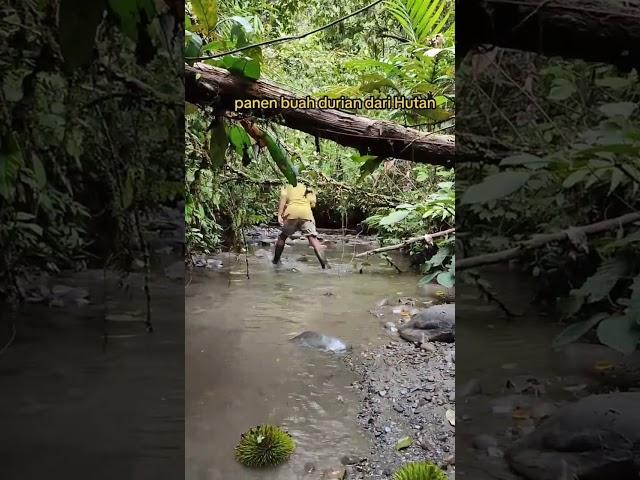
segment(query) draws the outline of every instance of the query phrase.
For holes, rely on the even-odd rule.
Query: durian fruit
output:
[[[448,480],[446,473],[434,464],[426,462],[417,462],[408,464],[399,469],[394,475],[393,480]]]
[[[262,425],[253,428],[242,435],[240,441],[235,448],[235,456],[237,461],[246,467],[255,468],[260,468],[279,465],[287,461],[295,449],[295,445],[291,436],[286,432],[278,427],[269,425]]]

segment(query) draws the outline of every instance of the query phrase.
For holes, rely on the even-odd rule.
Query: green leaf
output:
[[[209,145],[209,153],[213,169],[216,170],[223,166],[225,160],[225,153],[228,146],[229,142],[225,129],[223,121],[219,118],[215,118],[211,129],[211,133]]]
[[[591,173],[586,169],[582,169],[573,172],[564,180],[563,185],[564,188],[568,189],[585,180],[585,178]]]
[[[536,169],[547,166],[550,162],[549,160],[533,155],[526,153],[510,156],[505,158],[500,162],[500,166],[525,166],[532,169]]]
[[[246,132],[241,126],[237,125],[233,125],[229,128],[228,137],[230,142],[232,146],[236,152],[239,156],[243,156],[246,150],[251,151],[252,144],[249,136]]]
[[[24,163],[21,150],[14,133],[10,132],[4,136],[0,145],[0,195],[6,200],[12,199],[15,191],[15,186],[19,172]]]
[[[548,99],[556,101],[562,101],[566,100],[572,96],[577,90],[576,85],[569,80],[561,78],[556,78],[553,83],[549,94]]]
[[[39,190],[42,189],[47,185],[47,179],[46,172],[44,166],[37,155],[32,155],[33,171],[33,177]]]
[[[453,273],[449,271],[445,272],[439,273],[436,279],[439,284],[447,288],[452,288],[455,284],[455,277]]]
[[[553,348],[558,348],[574,342],[579,339],[604,319],[608,314],[599,313],[584,321],[573,323],[566,327],[554,340],[552,344]]]
[[[24,79],[31,71],[27,69],[13,69],[10,71],[5,73],[2,87],[5,99],[9,102],[19,102],[23,97],[23,87],[22,87]]]
[[[637,107],[637,104],[632,102],[619,102],[615,103],[611,103],[605,104],[600,106],[599,109],[603,114],[610,118],[615,117],[620,117],[627,118],[631,116]]]
[[[586,303],[593,303],[601,300],[607,297],[615,285],[624,275],[627,269],[627,264],[621,260],[611,259],[603,262],[595,273],[587,279],[581,287],[576,290],[576,294],[586,297]]]
[[[276,139],[267,132],[263,132],[263,139],[266,144],[272,158],[289,183],[293,186],[297,186],[297,177],[294,168],[285,149],[278,143]]]
[[[192,0],[191,2],[192,8],[198,22],[199,23],[195,26],[195,30],[208,36],[216,28],[218,13],[217,4],[217,0]]]
[[[397,441],[395,448],[398,451],[405,449],[409,447],[413,444],[413,440],[409,437],[403,437]]]
[[[222,66],[226,69],[235,74],[241,75],[252,80],[257,80],[260,76],[260,65],[258,61],[249,57],[240,57],[232,55],[228,55],[222,58]]]
[[[377,156],[367,155],[361,155],[363,156],[358,155],[354,155],[350,157],[354,163],[362,164],[368,161],[368,160],[372,160],[378,158]]]
[[[611,348],[625,354],[630,354],[634,352],[640,340],[640,329],[632,317],[625,316],[618,316],[605,319],[599,324],[597,332],[599,341]]]
[[[469,186],[463,195],[461,201],[462,204],[471,204],[484,203],[502,198],[520,189],[529,179],[532,173],[526,172],[503,172],[487,177],[480,184]]]
[[[202,49],[203,41],[201,37],[196,33],[191,32],[187,31],[185,34],[185,48],[184,53],[185,57],[199,57],[201,53]]]
[[[360,168],[360,176],[357,182],[360,182],[367,176],[374,172],[379,166],[383,162],[384,158],[380,157],[372,157],[370,156]]]
[[[388,215],[383,218],[379,223],[381,225],[386,226],[395,224],[405,219],[409,215],[410,211],[408,210],[395,210]]]

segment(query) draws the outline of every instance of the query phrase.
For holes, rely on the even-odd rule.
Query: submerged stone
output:
[[[292,342],[302,346],[314,348],[325,351],[336,352],[345,352],[351,349],[351,346],[340,339],[315,332],[311,331],[306,331],[289,340]]]

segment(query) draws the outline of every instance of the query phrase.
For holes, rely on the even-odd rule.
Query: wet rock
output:
[[[219,260],[215,259],[207,259],[206,264],[207,262],[207,268],[213,269],[222,268],[223,264],[223,262]]]
[[[399,330],[401,338],[414,343],[422,343],[436,341],[450,343],[455,342],[455,304],[447,304],[427,308],[414,315],[408,323]]]
[[[637,446],[640,442],[640,393],[626,392],[589,396],[559,409],[550,417],[542,422],[537,429],[514,444],[506,453],[506,459],[510,467],[525,478],[531,480],[548,480],[560,478],[637,478],[640,473],[640,463],[637,456]]]
[[[336,353],[349,351],[352,347],[340,339],[311,331],[306,331],[289,340],[292,342],[301,346],[310,347],[329,352],[336,352]]]

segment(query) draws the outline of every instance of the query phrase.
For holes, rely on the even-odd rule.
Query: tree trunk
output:
[[[627,69],[640,66],[640,0],[459,0],[456,11],[457,31],[457,52],[461,59],[467,51],[476,46],[486,44],[507,48],[536,52],[548,56],[558,56],[614,64]]]
[[[455,143],[454,136],[430,134],[402,126],[389,121],[368,119],[334,109],[318,110],[296,109],[267,109],[251,112],[257,116],[269,117],[274,121],[317,137],[328,139],[344,146],[357,149],[364,154],[408,160],[421,163],[453,167],[455,158]],[[291,92],[280,88],[266,81],[250,81],[232,74],[225,70],[201,64],[194,66],[185,65],[186,100],[192,104],[213,105],[216,109],[235,111],[234,103],[236,99],[278,100],[282,97],[289,98],[301,98]]]

